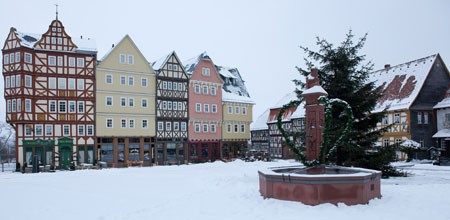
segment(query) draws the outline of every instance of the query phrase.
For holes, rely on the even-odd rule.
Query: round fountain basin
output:
[[[316,205],[326,203],[330,203],[334,204],[343,203],[347,205],[366,204],[372,199],[377,198],[381,198],[381,191],[380,186],[381,172],[367,169],[332,166],[311,169],[295,166],[297,167],[281,167],[271,168],[259,171],[259,182],[261,195],[265,198],[273,198],[282,200],[295,201],[301,202],[308,205]]]

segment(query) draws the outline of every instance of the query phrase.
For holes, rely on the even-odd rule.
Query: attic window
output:
[[[36,41],[37,41],[37,39],[28,35],[25,35],[23,38],[27,41],[31,42]]]
[[[202,75],[205,76],[210,76],[210,68],[206,67],[203,67],[202,70]]]

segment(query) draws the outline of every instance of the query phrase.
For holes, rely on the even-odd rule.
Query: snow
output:
[[[226,91],[222,89],[222,99],[223,101],[234,102],[240,103],[255,104],[255,102],[249,97],[239,95],[234,93],[226,92]]]
[[[400,146],[410,148],[419,149],[421,147],[420,143],[417,142],[413,140],[408,139],[404,141],[400,144]]]
[[[370,81],[374,81],[377,87],[382,85],[386,83],[383,89],[385,89],[393,80],[396,77],[404,76],[404,80],[401,82],[401,86],[399,92],[403,90],[406,83],[411,76],[415,78],[413,82],[415,84],[413,89],[410,94],[406,97],[398,98],[399,94],[386,92],[384,96],[388,98],[383,102],[379,102],[375,108],[373,112],[378,112],[382,111],[387,107],[389,107],[389,110],[397,110],[406,109],[410,107],[416,98],[422,88],[434,62],[437,56],[436,54],[413,61],[391,67],[382,69],[374,72],[370,74]]]
[[[448,98],[446,98],[436,104],[433,108],[434,109],[446,108],[450,107],[450,97]]]
[[[84,39],[78,38],[72,38],[73,43],[78,47],[77,49],[78,51],[82,51],[97,52],[97,49],[96,42],[94,39],[90,38],[82,38]]]
[[[267,130],[268,128],[267,122],[269,117],[270,109],[266,109],[250,126],[250,130],[252,131],[261,130]]]
[[[309,206],[296,202],[266,199],[259,194],[258,171],[269,167],[300,165],[294,161],[260,162],[246,163],[238,160],[230,163],[218,162],[192,165],[94,170],[86,170],[36,174],[0,173],[0,185],[2,197],[0,204],[2,212],[1,220],[30,219],[78,219],[82,218],[93,219],[123,220],[138,219],[214,219],[219,220],[242,219],[275,220],[308,219],[326,219],[343,220],[364,219],[368,220],[397,219],[421,220],[425,219],[442,220],[450,219],[450,195],[450,167],[440,167],[429,164],[399,163],[395,164],[409,173],[409,177],[381,179],[382,198],[371,200],[368,205],[357,205],[353,206],[324,204],[316,206]]]
[[[20,44],[25,47],[29,48],[33,48],[35,43],[40,39],[41,39],[42,35],[35,34],[29,33],[23,33],[16,30],[15,32],[20,41]]]
[[[450,137],[450,129],[442,129],[440,130],[431,137],[435,138],[445,138]]]
[[[199,55],[187,60],[183,62],[186,72],[188,75],[192,75],[196,67],[202,58],[208,58],[209,60],[209,57],[205,51]]]
[[[314,86],[308,89],[304,90],[302,94],[311,94],[315,93],[328,94],[323,88],[322,86]]]
[[[271,107],[273,109],[277,108],[281,108],[286,104],[287,104],[292,101],[294,100],[298,100],[297,93],[293,92],[291,92],[287,94],[280,99],[276,104]]]
[[[165,64],[172,54],[174,52],[172,52],[168,54],[155,61],[151,63],[152,66],[155,71],[160,69],[163,68],[164,64]]]

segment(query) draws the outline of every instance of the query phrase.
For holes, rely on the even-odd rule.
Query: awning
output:
[[[440,130],[435,134],[431,137],[436,138],[446,138],[450,137],[450,129],[442,129]]]

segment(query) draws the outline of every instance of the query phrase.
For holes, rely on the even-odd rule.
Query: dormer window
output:
[[[206,67],[203,67],[202,70],[202,75],[205,76],[210,76],[210,68]]]

